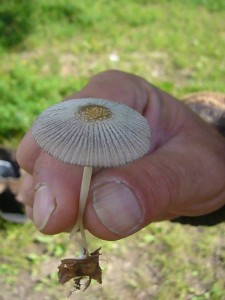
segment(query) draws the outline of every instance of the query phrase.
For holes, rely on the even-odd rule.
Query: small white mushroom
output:
[[[59,103],[49,108],[42,113],[33,124],[32,131],[34,138],[41,148],[55,158],[65,163],[76,165],[84,166],[83,178],[81,186],[78,221],[71,233],[71,238],[79,228],[84,242],[83,246],[85,254],[88,254],[87,244],[84,232],[82,220],[91,180],[92,172],[93,167],[114,167],[126,164],[143,156],[149,151],[151,139],[150,127],[147,121],[141,114],[125,105],[102,99],[88,98],[71,100]]]

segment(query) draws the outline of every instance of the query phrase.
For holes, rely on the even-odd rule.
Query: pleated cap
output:
[[[32,127],[32,133],[35,140],[42,149],[55,158],[66,163],[83,166],[102,167],[109,167],[122,165],[137,159],[143,156],[149,151],[151,138],[150,127],[146,119],[136,111],[123,104],[116,103],[108,100],[91,98],[84,98],[65,101],[55,105],[47,109],[37,118]]]

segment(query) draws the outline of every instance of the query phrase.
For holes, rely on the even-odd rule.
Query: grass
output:
[[[165,222],[150,225],[138,233],[126,239],[115,242],[102,241],[89,236],[90,243],[93,250],[100,246],[102,247],[102,255],[100,261],[103,271],[103,285],[94,284],[84,293],[73,294],[72,299],[113,299],[155,299],[159,300],[170,299],[184,300],[188,299],[197,300],[221,300],[225,298],[224,289],[224,271],[225,263],[224,248],[225,244],[224,235],[224,224],[210,228],[198,228]],[[49,237],[38,233],[32,224],[28,223],[21,226],[3,223],[6,230],[1,230],[2,246],[0,250],[1,263],[0,272],[0,286],[4,286],[6,300],[12,289],[16,290],[15,295],[19,297],[19,286],[28,280],[30,286],[26,288],[26,293],[21,295],[19,299],[29,299],[29,292],[33,299],[64,299],[72,287],[68,284],[62,287],[57,284],[57,269],[60,259],[67,257],[73,257],[76,249],[69,242],[67,233]]]
[[[59,101],[65,96],[80,89],[86,82],[91,75],[109,68],[116,68],[142,76],[156,85],[179,97],[188,92],[203,90],[212,90],[224,92],[225,61],[224,56],[224,18],[225,10],[223,1],[196,1],[192,0],[180,1],[140,1],[128,0],[123,2],[123,9],[118,1],[108,1],[102,0],[94,2],[90,0],[77,3],[73,1],[39,1],[34,4],[29,3],[30,14],[26,9],[22,15],[16,0],[4,1],[4,5],[0,9],[0,13],[11,15],[0,28],[0,32],[5,33],[4,29],[12,28],[9,34],[0,39],[1,76],[0,89],[1,98],[0,117],[1,121],[0,134],[0,142],[5,143],[13,141],[14,146],[30,126],[36,115],[48,106]],[[109,58],[112,53],[118,55],[118,61],[114,61]],[[23,28],[28,26],[29,30]]]
[[[223,0],[170,0],[139,0],[114,1],[98,0],[73,1],[53,0],[26,1],[6,0],[1,2],[0,11],[0,104],[0,143],[12,146],[16,146],[35,118],[43,109],[59,101],[69,94],[81,89],[91,75],[106,69],[115,68],[137,74],[178,97],[193,91],[208,90],[224,92],[225,65],[224,52],[225,45],[224,28],[225,5]],[[139,299],[218,300],[225,299],[224,284],[225,246],[223,225],[212,228],[195,228],[167,223],[161,223],[152,225],[130,238],[114,243],[100,241],[92,239],[93,248],[103,245],[103,263],[105,271],[103,275],[104,285],[94,285],[86,294],[76,295],[76,299]],[[31,224],[17,226],[2,222],[0,226],[1,247],[0,252],[0,287],[3,292],[3,299],[66,299],[66,288],[59,287],[57,283],[57,265],[60,258],[73,254],[74,250],[64,234],[48,237],[39,234]],[[111,54],[117,55],[117,59],[113,60]]]

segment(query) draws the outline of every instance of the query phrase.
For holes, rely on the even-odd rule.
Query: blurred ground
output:
[[[91,245],[92,251],[101,245],[102,253],[100,261],[103,271],[103,285],[93,282],[85,292],[75,291],[69,299],[108,300],[140,299],[138,300],[153,299],[161,300],[168,299],[207,299],[220,300],[225,299],[224,283],[225,273],[225,249],[224,224],[209,228],[185,226],[166,222],[153,224],[140,232],[122,241],[114,242],[105,242],[91,238]],[[17,299],[22,300],[40,300],[62,300],[67,299],[69,292],[74,289],[72,281],[62,286],[57,283],[57,268],[61,258],[74,257],[75,247],[69,244],[67,235],[61,235],[53,237],[46,237],[36,232],[30,223],[21,227],[13,226],[16,232],[20,231],[20,235],[30,233],[30,241],[22,247],[15,243],[15,249],[11,249],[16,257],[1,256],[0,281],[1,300]]]

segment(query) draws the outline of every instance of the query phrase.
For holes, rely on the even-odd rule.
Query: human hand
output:
[[[107,99],[125,104],[137,110],[147,118],[152,130],[152,144],[149,154],[138,160],[121,167],[97,170],[93,177],[84,216],[85,227],[93,234],[102,239],[113,240],[125,237],[139,230],[152,222],[176,218],[182,215],[191,216],[202,215],[216,210],[225,204],[225,163],[224,138],[213,128],[204,122],[187,107],[171,96],[151,85],[143,79],[133,75],[117,71],[107,71],[93,77],[83,89],[67,99],[93,97]],[[53,158],[41,150],[34,140],[29,130],[18,148],[17,157],[18,161],[22,168],[28,172],[21,187],[21,194],[26,207],[27,214],[34,222],[37,228],[44,233],[53,234],[70,230],[76,222],[78,212],[79,194],[83,167],[68,165]]]

